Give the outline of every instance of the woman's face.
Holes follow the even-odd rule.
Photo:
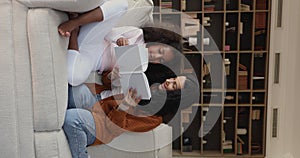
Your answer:
[[[186,82],[186,77],[184,76],[177,76],[179,77],[167,79],[166,81],[158,86],[159,90],[164,90],[171,91],[175,90],[182,89],[184,88],[185,80]]]
[[[156,45],[151,45],[148,47],[148,51],[149,61],[151,63],[165,63],[170,61],[173,60],[174,56],[173,52],[171,48],[171,47],[165,45],[159,44],[154,44]]]

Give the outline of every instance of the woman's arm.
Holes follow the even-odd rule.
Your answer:
[[[101,80],[103,84],[103,86],[104,86],[109,89],[111,89],[111,79],[109,77],[109,73],[110,75],[111,71],[105,71],[102,73],[102,77]]]
[[[70,36],[72,31],[76,28],[81,27],[79,26],[94,22],[99,22],[103,20],[103,16],[102,9],[99,7],[96,8],[88,12],[82,14],[77,17],[78,18],[71,19],[59,25],[58,28],[59,33],[63,36],[68,37]]]
[[[107,100],[107,103],[104,99],[101,106],[103,110],[106,114],[109,119],[107,124],[106,122],[106,124],[109,130],[113,132],[116,128],[115,124],[116,125],[120,128],[131,131],[138,132],[145,132],[150,130],[156,127],[160,124],[162,123],[162,117],[158,116],[143,116],[138,114],[140,113],[135,113],[135,109],[134,108],[141,99],[137,94],[136,90],[132,89],[130,89],[123,100],[122,101],[118,100]],[[124,109],[121,105],[129,107]]]
[[[126,11],[128,6],[128,4],[127,0],[111,0],[103,3],[103,4],[88,12],[86,12],[80,15],[76,18],[75,19],[71,19],[63,23],[58,26],[58,31],[62,36],[69,37],[74,29],[83,25],[94,22],[100,22],[104,20],[106,20],[115,15]]]
[[[68,49],[71,50],[69,49],[74,50],[75,50],[79,51],[77,38],[78,38],[79,29],[76,29],[72,31],[71,34],[70,39],[69,37],[69,42]]]

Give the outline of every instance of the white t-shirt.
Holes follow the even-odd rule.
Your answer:
[[[70,85],[76,86],[84,83],[92,71],[99,71],[109,70],[115,65],[114,49],[112,49],[116,46],[116,40],[122,37],[129,39],[129,44],[135,44],[144,43],[143,38],[142,30],[138,28],[130,26],[119,27],[112,29],[116,24],[120,18],[126,11],[128,3],[127,0],[109,0],[100,5],[101,10],[102,9],[104,20],[100,22],[91,23],[81,26],[79,35],[78,36],[78,41],[79,51],[75,50],[68,50],[68,81]]]

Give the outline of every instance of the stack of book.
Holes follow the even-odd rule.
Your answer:
[[[241,64],[239,64],[238,79],[238,83],[239,81],[238,87],[240,90],[244,90],[248,88],[248,74],[247,67]]]
[[[203,26],[211,26],[210,19],[211,21],[210,17],[204,17],[203,20]]]
[[[259,0],[257,1],[256,2],[256,9],[259,10],[266,10],[267,8],[267,0]]]
[[[232,153],[233,151],[233,147],[232,143],[233,145],[232,140],[226,140],[222,143],[223,145],[223,152],[226,153]]]
[[[213,0],[204,0],[204,11],[215,11],[215,1]]]
[[[191,16],[190,16],[187,14],[182,14],[181,24],[182,28],[181,27],[182,35],[183,37],[196,36],[197,36],[197,32],[201,31],[200,30],[200,23],[199,19],[196,19]]]
[[[240,4],[241,10],[242,11],[250,11],[250,5],[244,4]]]
[[[162,0],[161,2],[161,6],[164,12],[165,11],[172,11],[172,1],[170,0]]]
[[[243,153],[243,144],[245,144],[245,143],[238,135],[237,138],[237,153],[238,155],[242,155]]]
[[[181,112],[182,123],[190,123],[190,114],[192,114],[192,106],[190,106],[190,107],[183,110]]]
[[[254,110],[252,112],[252,120],[260,120],[260,110],[258,109]]]

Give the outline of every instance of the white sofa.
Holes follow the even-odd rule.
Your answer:
[[[0,157],[7,158],[71,158],[69,147],[66,138],[62,129],[67,103],[67,83],[66,52],[68,40],[59,36],[57,32],[57,26],[62,22],[67,20],[67,15],[63,11],[75,11],[80,12],[87,11],[94,8],[102,0],[0,0],[0,65],[0,137]],[[166,125],[162,125],[151,131],[144,133],[125,133],[107,145],[94,146],[88,148],[92,158],[97,157],[105,158],[132,157],[155,158],[153,157],[171,158],[171,128]],[[151,8],[152,4],[151,0],[129,0],[129,9],[138,9],[138,11],[128,12],[120,22],[119,25],[126,25],[128,24],[137,26],[147,21],[151,20]],[[147,6],[142,8],[138,6]]]

